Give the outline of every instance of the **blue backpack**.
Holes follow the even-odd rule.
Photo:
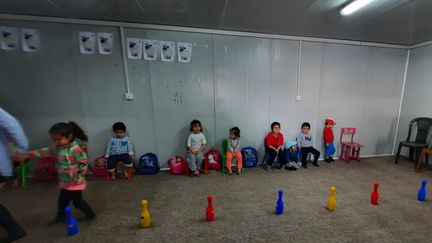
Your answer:
[[[257,167],[258,159],[257,152],[255,148],[248,146],[250,147],[244,147],[241,151],[241,152],[243,159],[243,167],[249,168],[253,167]]]
[[[149,175],[158,173],[160,169],[157,157],[155,154],[151,153],[147,153],[143,155],[140,158],[138,163],[137,174],[142,175]]]

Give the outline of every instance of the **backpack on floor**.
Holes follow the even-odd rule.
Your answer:
[[[208,169],[220,170],[221,168],[221,156],[219,152],[220,151],[214,150],[216,149],[212,149],[206,154],[204,159],[207,161],[208,165]]]
[[[106,177],[107,173],[107,160],[104,156],[100,156],[94,160],[94,166],[93,175],[97,177]]]
[[[187,161],[183,158],[178,156],[172,156],[168,161],[168,165],[170,169],[170,173],[174,175],[184,174],[188,174],[189,170],[189,165]]]
[[[143,155],[142,155],[139,159],[137,171],[137,174],[142,175],[149,175],[158,173],[160,169],[157,157],[155,154],[151,153],[147,153]]]
[[[256,149],[252,147],[248,146],[249,147],[244,147],[241,151],[242,156],[243,160],[243,167],[249,168],[253,167],[257,167],[258,159],[258,157]]]
[[[56,164],[57,162],[57,157],[53,156],[49,156],[51,157],[47,157],[39,159],[36,165],[34,180],[39,181],[52,181],[56,180],[57,176]]]

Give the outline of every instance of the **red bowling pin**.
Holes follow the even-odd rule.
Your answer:
[[[379,184],[380,183],[376,182],[374,184],[374,190],[371,195],[371,204],[376,205],[378,205],[378,201],[379,195],[378,188]]]
[[[208,198],[208,206],[206,210],[206,220],[209,221],[214,221],[215,214],[214,209],[212,203],[213,198],[212,195],[209,195]]]

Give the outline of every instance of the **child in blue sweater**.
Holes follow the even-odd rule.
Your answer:
[[[115,169],[117,161],[122,161],[125,167],[133,167],[133,162],[131,156],[135,155],[134,154],[133,145],[130,137],[126,135],[126,128],[125,124],[121,122],[118,122],[113,125],[113,129],[115,136],[110,137],[107,142],[105,156],[107,159],[107,170],[111,175],[111,179],[116,179],[115,174]],[[127,172],[125,172],[125,176],[127,177]]]

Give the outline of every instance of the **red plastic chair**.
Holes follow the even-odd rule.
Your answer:
[[[115,174],[118,170],[119,172],[118,167],[121,167],[126,168],[127,172],[127,180],[130,181],[132,180],[132,167],[126,167],[124,166],[124,162],[122,161],[117,161],[115,170]],[[106,176],[106,180],[109,181],[113,179],[111,175],[111,173],[107,173]]]
[[[356,128],[341,128],[340,142],[341,146],[340,160],[342,160],[346,162],[348,162],[352,159],[359,161],[360,159],[360,149],[365,146],[363,145],[358,143],[353,140],[354,136],[356,132]],[[344,136],[348,136],[347,135],[351,137],[350,141],[347,142],[343,141]]]

